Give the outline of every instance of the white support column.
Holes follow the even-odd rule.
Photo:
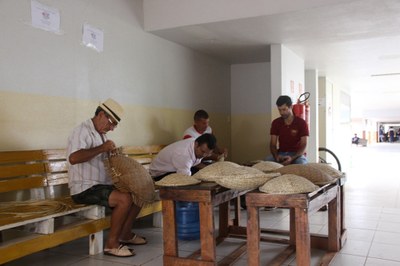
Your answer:
[[[319,120],[318,115],[318,97],[319,99],[318,92],[318,70],[305,70],[305,91],[310,93],[309,103],[310,115],[310,135],[308,139],[307,152],[307,158],[309,162],[318,162],[319,133],[318,130],[319,126],[318,124]]]
[[[274,44],[272,45],[271,46],[271,96],[270,100],[271,112],[271,121],[274,119],[279,116],[279,112],[277,110],[276,105],[276,101],[279,96],[282,95],[283,88],[283,84],[282,55],[282,45],[280,44]]]
[[[92,233],[94,234],[89,235],[89,254],[91,255],[95,255],[100,253],[103,252],[103,231],[99,231],[101,232]]]

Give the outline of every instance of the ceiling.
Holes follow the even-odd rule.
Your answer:
[[[362,0],[358,1],[340,1],[335,4],[276,14],[247,18],[236,19],[150,31],[164,38],[218,58],[232,64],[270,61],[269,44],[282,44],[304,59],[306,69],[317,69],[320,76],[325,76],[334,84],[334,88],[339,88],[348,92],[352,97],[352,113],[359,116],[380,121],[400,121],[400,59],[400,0]]]

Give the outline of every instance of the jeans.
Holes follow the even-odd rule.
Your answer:
[[[294,161],[293,160],[292,164],[306,164],[308,163],[307,158],[303,155],[299,157]],[[283,156],[293,156],[297,153],[295,152],[278,152],[278,155]],[[270,155],[265,158],[265,161],[272,161],[276,162],[275,158],[271,155]]]

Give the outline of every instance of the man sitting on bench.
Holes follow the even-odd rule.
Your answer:
[[[118,103],[111,99],[109,99],[97,107],[94,117],[85,121],[74,129],[68,140],[67,155],[69,163],[69,186],[72,198],[76,203],[83,204],[96,204],[111,208],[112,212],[111,217],[111,225],[107,241],[105,245],[104,254],[120,257],[129,257],[135,255],[135,251],[124,244],[131,244],[135,245],[142,244],[147,244],[145,239],[132,233],[132,225],[134,221],[139,213],[141,208],[133,203],[130,193],[124,193],[116,190],[112,183],[111,177],[106,172],[103,160],[107,158],[107,153],[115,149],[115,145],[113,141],[107,140],[106,133],[116,128],[123,114],[123,109]]]

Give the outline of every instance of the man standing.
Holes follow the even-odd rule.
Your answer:
[[[175,142],[162,149],[154,159],[150,165],[150,173],[156,181],[169,174],[174,173],[178,173],[190,176],[192,167],[198,165],[204,157],[207,157],[211,155],[213,150],[216,146],[216,138],[212,134],[206,133],[196,138],[189,138]]]
[[[111,178],[106,172],[103,160],[107,158],[107,153],[115,149],[115,145],[113,141],[107,140],[106,133],[115,129],[120,121],[123,114],[123,109],[114,99],[109,99],[99,105],[95,112],[94,117],[85,121],[74,129],[68,140],[67,155],[69,163],[69,186],[72,198],[76,203],[83,204],[96,204],[104,206],[112,209],[110,231],[105,245],[104,254],[121,257],[127,257],[135,255],[135,252],[123,244],[146,244],[145,239],[132,233],[132,225],[141,208],[132,203],[131,194],[118,191],[112,184]]]
[[[272,155],[266,158],[267,161],[275,161],[284,165],[295,164],[306,164],[307,160],[304,155],[307,144],[307,138],[309,134],[307,123],[301,118],[294,116],[292,109],[292,101],[289,96],[283,95],[278,98],[276,103],[281,117],[275,119],[272,123],[270,133],[271,137],[270,142],[270,151]]]

